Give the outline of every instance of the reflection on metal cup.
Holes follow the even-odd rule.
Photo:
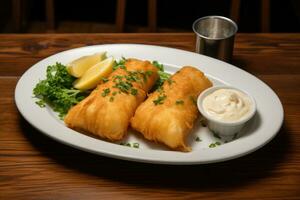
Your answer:
[[[197,19],[193,24],[193,31],[197,34],[196,47],[196,52],[205,55],[213,57],[227,62],[231,60],[233,50],[234,42],[234,38],[238,28],[235,22],[225,17],[219,16],[207,16]]]

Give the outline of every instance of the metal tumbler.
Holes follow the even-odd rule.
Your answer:
[[[221,16],[207,16],[197,19],[193,24],[193,31],[197,34],[196,47],[196,52],[205,55],[219,59],[228,62],[231,60],[233,50],[234,42],[234,38],[238,28],[235,22],[228,18]]]

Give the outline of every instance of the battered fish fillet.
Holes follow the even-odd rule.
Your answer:
[[[137,109],[134,116],[131,120],[131,127],[143,134],[146,139],[153,141],[162,143],[175,150],[184,151],[189,151],[192,149],[185,144],[185,139],[191,130],[194,122],[199,114],[196,104],[196,100],[199,94],[204,90],[212,86],[212,84],[206,76],[199,70],[192,67],[186,66],[176,73],[168,80],[163,84],[162,88],[157,90],[149,96],[147,100],[140,105]]]
[[[135,59],[127,59],[125,63],[125,67],[119,68],[110,75],[107,82],[99,85],[97,87],[90,95],[78,104],[70,109],[64,120],[65,124],[70,128],[89,133],[91,133],[107,140],[114,141],[122,139],[126,134],[129,122],[139,104],[142,103],[145,98],[148,91],[152,88],[158,77],[157,68],[148,61],[143,61]]]

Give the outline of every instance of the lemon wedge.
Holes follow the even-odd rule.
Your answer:
[[[95,64],[100,62],[106,58],[106,52],[100,52],[102,53],[98,53],[91,55],[81,57],[71,62],[71,63],[67,65],[67,69],[69,73],[70,74],[75,77],[79,78],[80,77],[90,68],[95,65]]]
[[[77,79],[74,83],[74,87],[80,90],[86,90],[95,88],[102,80],[102,78],[107,77],[113,70],[113,66],[115,61],[114,58],[110,57],[96,64],[86,71],[81,78]]]

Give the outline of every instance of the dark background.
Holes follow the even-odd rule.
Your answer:
[[[91,0],[79,1],[55,0],[55,12],[56,32],[114,32],[115,14],[116,16],[116,0]],[[220,15],[229,17],[229,13],[231,1],[227,0],[158,0],[158,11],[157,16],[158,32],[180,32],[191,31],[191,26],[194,20],[200,17],[208,15]],[[270,0],[270,32],[299,32],[300,28],[300,0]],[[25,22],[20,32],[46,32],[45,23],[45,1],[41,0],[24,0],[26,3],[26,15],[21,19]],[[147,26],[147,0],[128,0],[126,8],[125,28],[125,32],[148,32],[140,28]],[[240,11],[239,32],[261,32],[260,25],[260,11],[261,7],[260,0],[242,0]],[[1,0],[0,15],[0,32],[4,33],[17,32],[13,29],[12,20],[12,4],[11,0]]]

